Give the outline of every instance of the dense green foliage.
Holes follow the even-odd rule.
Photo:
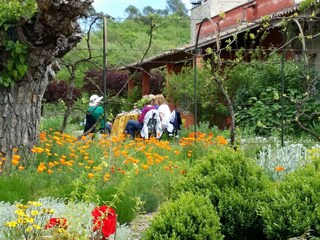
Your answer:
[[[301,10],[305,11],[306,10],[314,8],[315,10],[320,4],[320,2],[317,0],[305,0],[303,1],[302,1],[300,6]]]
[[[272,180],[267,176],[265,167],[259,169],[256,162],[229,148],[221,150],[213,149],[209,155],[199,160],[183,179],[174,184],[172,201],[162,206],[152,223],[151,227],[147,232],[147,239],[157,239],[156,236],[170,232],[177,234],[169,239],[189,239],[193,233],[186,236],[183,231],[178,231],[180,224],[193,215],[196,211],[191,203],[197,198],[209,198],[211,204],[205,203],[197,203],[197,211],[201,211],[204,204],[211,212],[212,207],[216,209],[221,226],[220,231],[226,239],[289,239],[301,236],[301,239],[319,239],[320,234],[319,209],[318,204],[320,196],[318,191],[319,185],[319,148],[312,148],[308,150],[309,164],[296,166],[292,171],[285,172],[286,168],[290,166],[290,162],[279,162],[277,166],[273,171],[285,177]],[[205,219],[207,215],[203,213],[201,222],[211,221],[211,217]],[[192,220],[198,219],[195,215]],[[294,152],[294,144],[291,151]],[[301,151],[297,149],[296,154]]]
[[[151,226],[147,231],[143,239],[172,239],[179,240],[188,239],[203,240],[201,239],[215,240],[224,239],[220,231],[220,225],[219,218],[215,209],[208,198],[201,195],[194,195],[191,193],[182,194],[177,200],[162,205],[159,211],[159,213],[152,222]]]
[[[140,60],[147,50],[149,44],[149,40],[152,33],[152,40],[150,49],[147,54],[147,57],[157,55],[188,43],[190,38],[190,19],[186,17],[181,18],[177,13],[163,17],[155,15],[147,16],[143,19],[127,19],[121,22],[114,21],[110,20],[108,27],[108,63],[114,66],[118,66],[123,63],[126,64],[132,63]],[[151,24],[153,28],[151,33]]]
[[[320,195],[318,190],[320,186],[319,158],[310,164],[295,171],[295,172],[286,175],[284,180],[274,191],[270,191],[268,199],[260,208],[259,213],[262,217],[264,222],[264,231],[268,237],[268,239],[287,239],[291,237],[299,236],[308,231],[312,235],[320,237],[320,209],[319,207]]]
[[[256,165],[254,161],[243,156],[242,152],[236,152],[230,148],[225,148],[223,151],[213,150],[208,156],[203,158],[186,176],[183,180],[178,183],[174,188],[175,198],[179,197],[182,192],[191,192],[196,195],[204,195],[209,197],[213,206],[217,209],[221,225],[221,233],[228,239],[266,239],[263,231],[262,220],[257,213],[257,208],[260,202],[264,201],[271,186],[271,182],[267,175]]]
[[[294,61],[285,61],[284,66],[284,95],[283,99],[281,97],[282,70],[281,57],[277,55],[273,55],[266,61],[259,61],[255,60],[248,63],[240,63],[230,70],[226,83],[228,87],[229,93],[232,97],[234,106],[237,114],[237,125],[240,127],[250,127],[252,132],[261,135],[267,135],[273,132],[278,132],[281,126],[282,112],[282,100],[283,102],[284,121],[286,133],[290,134],[299,132],[298,128],[295,122],[297,114],[302,114],[299,120],[309,127],[317,119],[316,115],[312,117],[312,113],[316,112],[319,104],[319,82],[313,69],[309,69]]]
[[[204,64],[203,68],[198,70],[196,78],[197,83],[197,110],[199,118],[201,122],[209,122],[210,126],[218,126],[221,128],[225,128],[225,119],[229,114],[223,97],[215,82],[213,81],[212,76],[208,67]],[[169,86],[168,90],[167,95],[172,97],[172,99],[182,110],[186,111],[193,112],[194,106],[194,73],[192,68],[184,67],[180,73],[166,76]]]
[[[15,27],[18,21],[24,18],[25,20],[31,18],[35,13],[37,9],[37,4],[35,0],[28,0],[24,1],[18,0],[9,0],[9,4],[7,0],[0,0],[0,10],[1,8],[0,17],[0,49],[1,53],[0,72],[0,86],[7,87],[13,86],[17,81],[21,80],[27,71],[28,67],[26,62],[27,46],[16,39],[16,33]]]
[[[0,0],[0,10],[1,8],[0,17],[0,27],[4,27],[5,30],[9,28],[13,24],[22,17],[23,17],[27,19],[31,18],[36,11],[37,9],[37,4],[35,0]]]

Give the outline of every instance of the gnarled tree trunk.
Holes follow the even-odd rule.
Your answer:
[[[36,142],[38,138],[42,98],[47,85],[50,80],[54,75],[56,58],[64,56],[68,52],[81,40],[82,34],[79,26],[76,22],[77,18],[86,15],[91,6],[93,0],[37,0],[39,11],[31,20],[18,22],[16,28],[18,39],[28,45],[28,54],[27,58],[28,64],[28,73],[13,87],[8,89],[0,87],[0,110],[1,114],[0,121],[0,153],[8,159],[11,158],[13,147],[21,148],[22,147],[31,148]],[[0,54],[4,50],[0,48]],[[6,165],[11,163],[8,160]]]

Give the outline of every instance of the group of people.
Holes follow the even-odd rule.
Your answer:
[[[170,123],[170,119],[171,113],[170,109],[165,98],[161,93],[156,95],[150,94],[143,97],[147,100],[147,104],[141,109],[141,113],[138,120],[129,120],[126,124],[124,131],[124,134],[128,134],[132,139],[134,139],[137,131],[142,131],[143,129],[145,117],[150,110],[157,110],[160,122],[160,126],[161,130],[169,130],[167,131],[173,130],[173,126]],[[93,94],[90,98],[89,107],[87,110],[87,118],[85,127],[84,132],[92,132],[96,129],[90,129],[90,125],[92,128],[92,122],[96,123],[97,121],[99,124],[99,131],[106,129],[110,134],[111,132],[112,124],[109,122],[105,122],[103,115],[104,115],[104,110],[100,103],[103,98]],[[88,120],[88,113],[93,120]]]

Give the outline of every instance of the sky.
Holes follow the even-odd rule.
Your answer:
[[[150,6],[155,9],[166,9],[166,0],[94,0],[94,1],[93,5],[97,12],[102,12],[111,16],[111,17],[118,18],[124,18],[126,17],[124,13],[125,9],[130,5],[132,5],[136,7],[140,10],[147,6]],[[191,8],[190,0],[182,0],[188,10],[192,9]]]

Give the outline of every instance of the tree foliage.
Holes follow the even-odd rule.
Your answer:
[[[167,0],[167,8],[169,12],[175,13],[179,15],[180,16],[187,16],[187,10],[185,6],[181,0]]]
[[[298,129],[295,120],[299,107],[303,104],[303,110],[302,122],[310,126],[312,122],[317,120],[317,116],[312,114],[316,112],[319,104],[319,91],[320,89],[319,80],[315,78],[315,72],[294,61],[286,61],[284,65],[284,99],[281,98],[282,67],[280,55],[272,55],[267,61],[259,61],[255,60],[248,63],[240,63],[229,71],[227,84],[237,113],[237,122],[238,126],[251,129],[254,133],[262,135],[268,135],[273,132],[279,131],[281,126],[282,112],[282,99],[284,102],[284,115],[286,132],[291,133],[297,133]]]
[[[69,84],[65,81],[53,80],[55,81],[50,82],[44,94],[44,98],[46,102],[55,103],[56,103],[60,100],[62,100],[65,102],[73,101],[74,102],[78,100],[81,96],[81,90],[78,88],[73,88],[73,98],[71,99],[68,98]]]
[[[199,121],[204,122],[209,122],[210,126],[218,126],[222,128],[225,127],[225,119],[228,115],[228,111],[224,100],[220,92],[217,87],[216,83],[212,80],[212,76],[208,65],[204,65],[203,68],[198,70],[196,78],[197,92],[197,97],[196,101],[197,105],[197,112],[199,117]],[[179,106],[181,110],[193,112],[194,106],[194,72],[192,68],[185,67],[179,74],[175,74],[166,76],[168,80],[168,86],[169,84],[167,95],[171,96],[174,102]]]
[[[120,96],[126,96],[127,94],[127,88],[123,88],[126,84],[129,77],[127,71],[109,70],[107,71],[106,82],[106,86],[108,94],[109,95],[115,95],[120,92]],[[104,89],[103,72],[104,71],[92,69],[86,73],[84,80],[83,90],[89,93],[90,94],[94,94]]]

